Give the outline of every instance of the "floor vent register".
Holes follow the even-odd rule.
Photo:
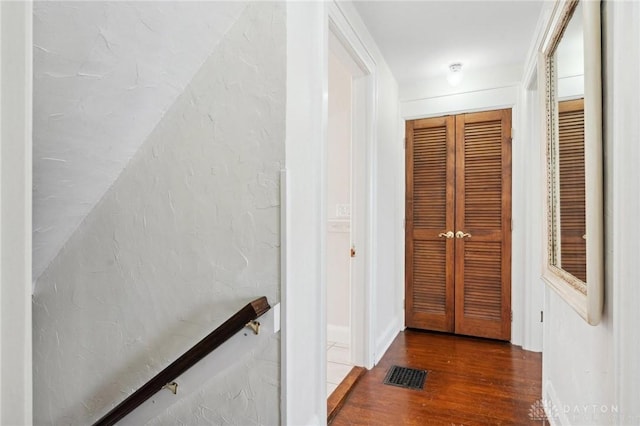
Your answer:
[[[384,380],[384,384],[396,386],[410,389],[421,390],[423,389],[427,374],[427,370],[421,370],[405,367],[396,366],[394,365],[389,370]]]

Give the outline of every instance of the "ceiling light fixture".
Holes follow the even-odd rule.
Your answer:
[[[462,63],[454,63],[449,66],[449,73],[447,76],[447,80],[451,86],[457,86],[462,80],[463,76],[462,67]]]

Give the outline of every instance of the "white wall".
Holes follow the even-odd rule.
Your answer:
[[[32,86],[32,2],[0,2],[0,91],[1,95],[0,112],[0,255],[0,425],[27,425],[32,423],[32,359],[31,258],[31,208]]]
[[[393,75],[385,63],[381,54],[375,54],[375,58],[378,65],[377,74],[377,127],[375,159],[375,200],[376,204],[375,219],[375,238],[373,243],[376,248],[375,255],[373,259],[376,284],[374,291],[374,309],[375,363],[380,360],[397,334],[404,326],[404,256],[398,256],[398,247],[404,247],[404,171],[404,155],[401,123],[399,117],[398,88]]]
[[[351,95],[351,74],[334,54],[330,52],[328,70],[328,116],[327,139],[327,221],[327,337],[329,341],[350,344],[350,296],[351,292],[350,263],[351,259],[349,255],[351,240],[350,236],[351,174]],[[340,211],[346,206],[348,211]]]
[[[403,82],[399,88],[400,102],[414,102],[423,99],[427,99],[450,96],[457,93],[469,93],[477,91],[484,91],[488,89],[495,89],[520,85],[523,69],[523,65],[510,65],[504,66],[466,71],[461,82],[456,87],[452,87],[447,81],[445,76],[424,80]]]
[[[640,6],[635,2],[605,2],[603,9],[603,75],[605,186],[605,306],[602,322],[596,326],[590,326],[550,289],[545,289],[545,310],[543,376],[543,397],[558,410],[553,424],[575,425],[618,424],[627,425],[640,423],[640,408],[637,403],[640,379],[640,331],[638,331],[640,294],[637,284],[640,280],[640,273],[637,267],[640,233],[637,218],[640,214],[637,185],[640,180],[640,172],[637,166],[640,156],[637,142],[640,136],[638,120],[640,87],[636,71],[640,63],[640,33],[637,23],[640,19]]]
[[[34,296],[34,415],[36,424],[87,424],[101,416],[248,302],[264,294],[273,305],[280,299],[280,173],[284,160],[285,78],[285,9],[282,3],[252,3],[246,8],[113,185],[40,278]],[[275,335],[256,344],[254,356],[231,356],[234,374],[224,374],[205,383],[197,393],[171,408],[155,421],[162,423],[221,424],[231,418],[237,423],[272,424],[279,423],[279,338]]]
[[[515,316],[513,326],[520,329],[512,334],[522,336],[518,342],[524,349],[542,352],[543,328],[544,292],[545,283],[541,280],[543,242],[540,237],[543,233],[544,199],[544,183],[543,167],[545,154],[540,148],[541,131],[540,126],[541,118],[539,89],[537,83],[537,75],[535,71],[528,75],[529,81],[525,81],[521,105],[525,108],[522,117],[522,127],[518,133],[524,132],[524,137],[519,139],[523,145],[522,149],[518,149],[520,156],[515,173],[518,177],[519,186],[514,188],[513,200],[521,209],[517,224],[514,228],[518,230],[516,245],[520,256],[518,266],[513,275],[513,279],[520,283],[516,295],[519,299],[518,304],[521,308],[521,315]]]
[[[637,264],[640,251],[640,227],[637,222],[640,215],[640,201],[637,184],[640,180],[640,143],[640,122],[638,118],[640,111],[640,83],[637,77],[637,71],[640,67],[640,2],[606,3],[605,33],[607,65],[604,69],[606,101],[604,111],[611,110],[605,115],[606,143],[610,150],[605,154],[613,164],[607,162],[605,166],[609,171],[605,180],[606,188],[613,188],[613,195],[607,197],[607,209],[611,208],[613,227],[604,229],[613,237],[613,242],[605,247],[612,252],[612,261],[606,264],[607,275],[612,277],[605,285],[613,287],[614,309],[612,313],[614,325],[614,368],[616,380],[615,393],[620,414],[618,424],[640,424],[640,407],[637,402],[640,389],[640,311],[637,307],[640,303],[640,269]]]

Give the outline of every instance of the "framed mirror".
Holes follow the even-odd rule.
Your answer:
[[[597,325],[602,315],[604,291],[602,129],[601,36],[600,1],[561,0],[556,3],[542,46],[539,64],[540,87],[544,87],[547,171],[546,176],[546,237],[547,241],[543,279],[550,286],[590,324]]]

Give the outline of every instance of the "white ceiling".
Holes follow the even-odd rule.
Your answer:
[[[532,1],[521,0],[511,1],[450,1],[356,1],[355,6],[376,42],[392,72],[400,85],[417,81],[441,77],[447,73],[451,63],[458,62],[463,63],[465,75],[475,71],[517,66],[522,67],[526,57],[544,1],[540,0]]]
[[[247,5],[243,2],[86,2],[36,1],[34,5],[34,46],[33,249],[33,275],[36,280],[80,223],[118,177],[122,170],[219,42]]]

